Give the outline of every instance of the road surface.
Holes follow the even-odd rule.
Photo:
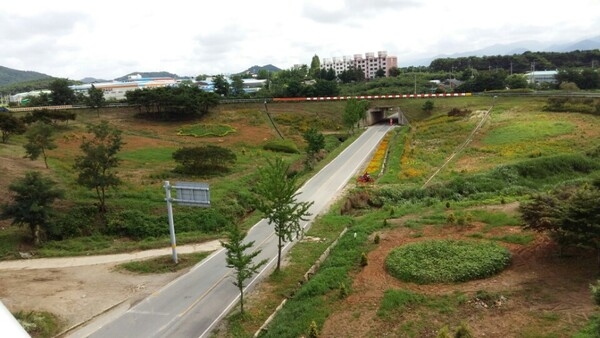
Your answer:
[[[208,337],[212,329],[238,302],[239,292],[232,282],[232,270],[226,267],[224,249],[219,249],[185,274],[126,311],[107,317],[103,320],[93,321],[88,325],[73,333],[69,337],[91,337],[95,338],[134,337]],[[317,216],[326,211],[330,205],[339,195],[350,178],[356,177],[364,164],[368,160],[380,141],[391,127],[384,125],[370,127],[335,159],[303,185],[299,191],[298,200],[315,202],[309,210],[311,216],[302,225],[306,230]],[[273,270],[277,257],[277,238],[267,221],[263,219],[251,228],[246,236],[246,241],[255,241],[254,249],[263,250],[256,260],[268,259],[269,263],[248,283],[246,290],[250,289],[262,278]],[[287,252],[293,243],[286,243],[283,253]]]

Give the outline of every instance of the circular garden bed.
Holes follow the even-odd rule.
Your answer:
[[[393,276],[404,281],[422,284],[461,282],[489,277],[501,271],[510,264],[511,256],[510,251],[502,246],[492,242],[463,241],[449,240],[429,240],[400,246],[392,250],[385,259],[386,270]]]

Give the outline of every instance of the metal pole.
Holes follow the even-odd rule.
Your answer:
[[[173,213],[172,208],[171,187],[169,181],[165,181],[164,184],[168,213],[168,218],[170,235],[172,251],[173,261],[176,265],[178,263],[176,247],[176,242],[174,226]]]

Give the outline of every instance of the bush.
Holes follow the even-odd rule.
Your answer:
[[[364,267],[368,265],[368,258],[366,254],[366,253],[363,252],[361,255],[361,258],[360,263],[362,267]]]
[[[332,290],[339,289],[343,283],[345,288],[347,276],[347,269],[340,267],[330,267],[328,268],[323,268],[300,289],[294,298],[298,300],[310,298],[317,296],[323,295]]]
[[[210,174],[216,174],[229,171],[229,167],[234,164],[236,160],[236,156],[231,150],[217,146],[211,145],[205,145],[207,146],[193,147],[184,147],[175,151],[172,156],[175,161],[179,164],[175,169],[176,172],[193,175]]]
[[[590,284],[590,288],[592,295],[594,301],[596,305],[600,305],[600,280],[599,280],[595,283],[597,284]]]
[[[309,330],[308,337],[311,338],[316,338],[319,336],[318,329],[317,325],[315,321],[312,321]]]
[[[31,311],[28,312],[20,311],[14,314],[14,316],[24,329],[33,337],[54,337],[59,333],[61,324],[60,319],[51,313],[47,312]]]
[[[510,264],[511,254],[507,249],[493,242],[456,241],[450,240],[431,240],[406,245],[396,248],[386,257],[385,266],[389,273],[400,280],[424,284],[437,283],[460,282],[492,276],[502,270]]]
[[[97,230],[93,220],[98,217],[97,206],[83,205],[81,206],[75,206],[70,208],[55,219],[49,230],[48,238],[54,240],[61,240],[69,238],[73,238],[92,234]]]
[[[266,150],[277,152],[289,153],[293,154],[300,153],[299,149],[298,149],[297,145],[290,140],[275,140],[267,142],[263,145],[263,149]]]
[[[343,282],[339,284],[339,298],[342,299],[346,298],[348,295],[348,291],[344,283]]]
[[[135,239],[141,239],[149,237],[157,237],[168,234],[167,218],[164,218],[164,221],[159,221],[156,216],[149,215],[141,210],[133,209],[128,209],[110,215],[107,226],[107,232],[111,235],[123,236]]]

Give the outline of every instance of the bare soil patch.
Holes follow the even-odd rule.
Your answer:
[[[112,307],[123,302],[133,304],[148,296],[185,272],[181,271],[174,273],[140,275],[114,270],[114,264],[102,264],[86,266],[55,269],[20,270],[3,270],[0,282],[0,298],[10,311],[48,311],[58,316],[61,320],[65,329],[89,320],[95,316]]]

